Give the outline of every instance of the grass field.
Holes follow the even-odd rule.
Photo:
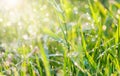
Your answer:
[[[120,0],[0,0],[0,76],[120,76]]]

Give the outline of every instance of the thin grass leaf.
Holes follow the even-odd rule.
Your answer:
[[[51,76],[49,63],[48,59],[45,53],[44,49],[42,45],[42,43],[39,43],[40,50],[39,51],[41,55],[42,62],[43,62],[46,73],[46,76]]]

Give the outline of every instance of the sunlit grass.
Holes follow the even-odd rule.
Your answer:
[[[21,76],[119,76],[120,74],[120,17],[120,3],[115,0],[111,1],[107,0],[106,1],[102,0],[0,0],[0,76],[4,75],[11,76],[11,75],[16,76],[20,75]]]

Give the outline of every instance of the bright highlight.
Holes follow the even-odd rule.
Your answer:
[[[3,0],[4,7],[8,9],[15,8],[18,6],[20,6],[22,2],[22,0]]]

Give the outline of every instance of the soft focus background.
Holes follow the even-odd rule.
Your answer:
[[[3,75],[12,76],[119,76],[120,74],[120,17],[120,0],[0,0],[0,76],[5,76]]]

